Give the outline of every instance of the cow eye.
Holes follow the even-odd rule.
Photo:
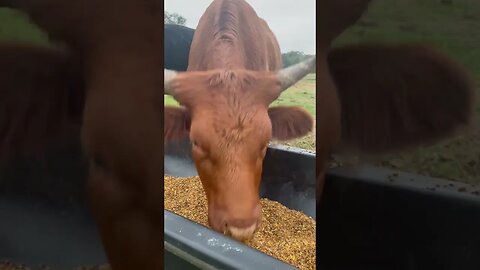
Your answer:
[[[192,145],[192,149],[193,149],[197,151],[202,151],[203,153],[203,149],[198,142],[199,141],[193,140],[191,141]]]
[[[191,140],[192,146],[192,152],[193,158],[199,160],[203,160],[207,157],[207,153],[201,145],[195,140]]]

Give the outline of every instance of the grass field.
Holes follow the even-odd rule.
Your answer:
[[[10,9],[0,8],[0,42],[23,42],[32,43],[36,44],[40,46],[49,46],[50,44],[48,39],[44,32],[40,31],[37,27],[33,26],[22,13],[14,11]]]
[[[480,0],[452,0],[450,4],[442,4],[442,0],[374,0],[368,12],[359,23],[347,31],[337,40],[336,45],[369,41],[404,42],[418,41],[431,44],[444,51],[461,63],[472,73],[478,84],[480,77]],[[424,147],[405,152],[387,156],[374,164],[400,170],[465,182],[480,183],[480,130],[476,128],[466,134],[461,134],[434,146]],[[45,35],[27,23],[22,16],[7,10],[0,9],[0,41],[9,41],[34,42],[40,45],[49,45]],[[275,104],[288,105],[301,105],[315,115],[315,76],[311,74],[289,90],[285,92]],[[315,149],[315,134],[313,133],[305,138],[287,143],[302,148]],[[480,117],[480,104],[477,100],[476,115]],[[176,103],[168,96],[164,104],[172,104]],[[480,122],[479,117],[475,121],[476,127]],[[361,162],[371,162],[366,159]]]

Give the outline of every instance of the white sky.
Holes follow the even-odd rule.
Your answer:
[[[315,54],[315,35],[316,31],[315,14],[315,0],[246,0],[254,9],[258,15],[266,21],[278,40],[282,53],[290,51],[301,51],[307,54]],[[212,0],[164,0],[165,6],[165,11],[172,13],[176,12],[186,18],[186,26],[195,29],[200,18]]]

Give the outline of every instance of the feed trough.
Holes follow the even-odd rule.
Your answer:
[[[22,159],[14,161],[0,169],[0,261],[7,260],[16,264],[23,264],[33,268],[44,264],[54,269],[71,269],[79,266],[105,264],[106,258],[94,222],[86,203],[85,181],[86,171],[86,161],[81,154],[79,146],[75,143],[71,148],[64,151],[51,151],[45,163]]]
[[[16,264],[22,264],[34,267],[45,264],[55,269],[72,269],[80,266],[105,264],[106,260],[95,225],[86,203],[85,184],[86,163],[77,144],[64,151],[51,151],[45,164],[26,160],[17,160],[2,168],[0,175],[0,261],[7,260]],[[296,269],[291,266],[265,254],[168,211],[164,211],[165,223],[165,269]],[[315,218],[315,155],[304,151],[283,146],[269,148],[265,162],[260,196],[275,200],[293,209],[301,210]],[[196,171],[190,156],[190,146],[188,141],[167,145],[165,157],[165,174],[182,177],[196,175]]]
[[[188,269],[198,267],[206,269],[297,269],[291,266],[232,239],[222,235],[166,210],[165,211],[165,243],[166,269]],[[282,146],[271,146],[268,150],[264,162],[260,196],[264,198],[275,200],[292,209],[302,211],[315,219],[315,155],[299,149]],[[165,150],[165,174],[170,176],[185,177],[198,175],[190,155],[190,144],[186,141],[168,145]]]
[[[315,216],[313,180],[314,170],[314,155],[283,146],[269,148],[265,162],[262,196],[277,200],[288,207],[303,210],[319,220],[317,245],[319,269],[449,269],[480,270],[480,236],[475,232],[480,226],[480,186],[458,183],[371,167],[335,168],[329,171],[319,216]],[[64,151],[51,151],[45,164],[29,160],[17,160],[0,169],[0,261],[6,260],[31,266],[47,265],[55,269],[71,269],[79,266],[104,264],[106,259],[93,221],[86,205],[84,188],[86,163],[81,155],[78,145],[74,144],[71,148]],[[292,267],[264,254],[165,210],[165,269],[288,269]],[[195,174],[193,163],[189,156],[189,146],[187,142],[166,146],[165,174],[184,177]]]
[[[354,168],[336,168],[329,171],[328,180],[325,186],[325,193],[319,209],[317,236],[317,244],[319,269],[404,269],[408,270],[425,269],[434,269],[471,270],[480,269],[480,234],[476,233],[480,226],[480,186],[449,181],[365,166]]]

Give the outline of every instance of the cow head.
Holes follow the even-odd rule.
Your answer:
[[[272,102],[276,100],[283,91],[309,73],[315,63],[315,58],[275,73],[243,70],[224,70],[196,71],[179,73],[165,70],[165,92],[172,95],[183,107],[179,108],[165,107],[165,140],[189,137],[192,144],[192,154],[208,200],[209,224],[216,230],[230,235],[239,240],[250,238],[258,228],[261,218],[261,210],[259,202],[259,187],[262,171],[262,165],[270,138],[286,140],[304,136],[313,129],[313,119],[304,109],[297,107],[268,107]]]

